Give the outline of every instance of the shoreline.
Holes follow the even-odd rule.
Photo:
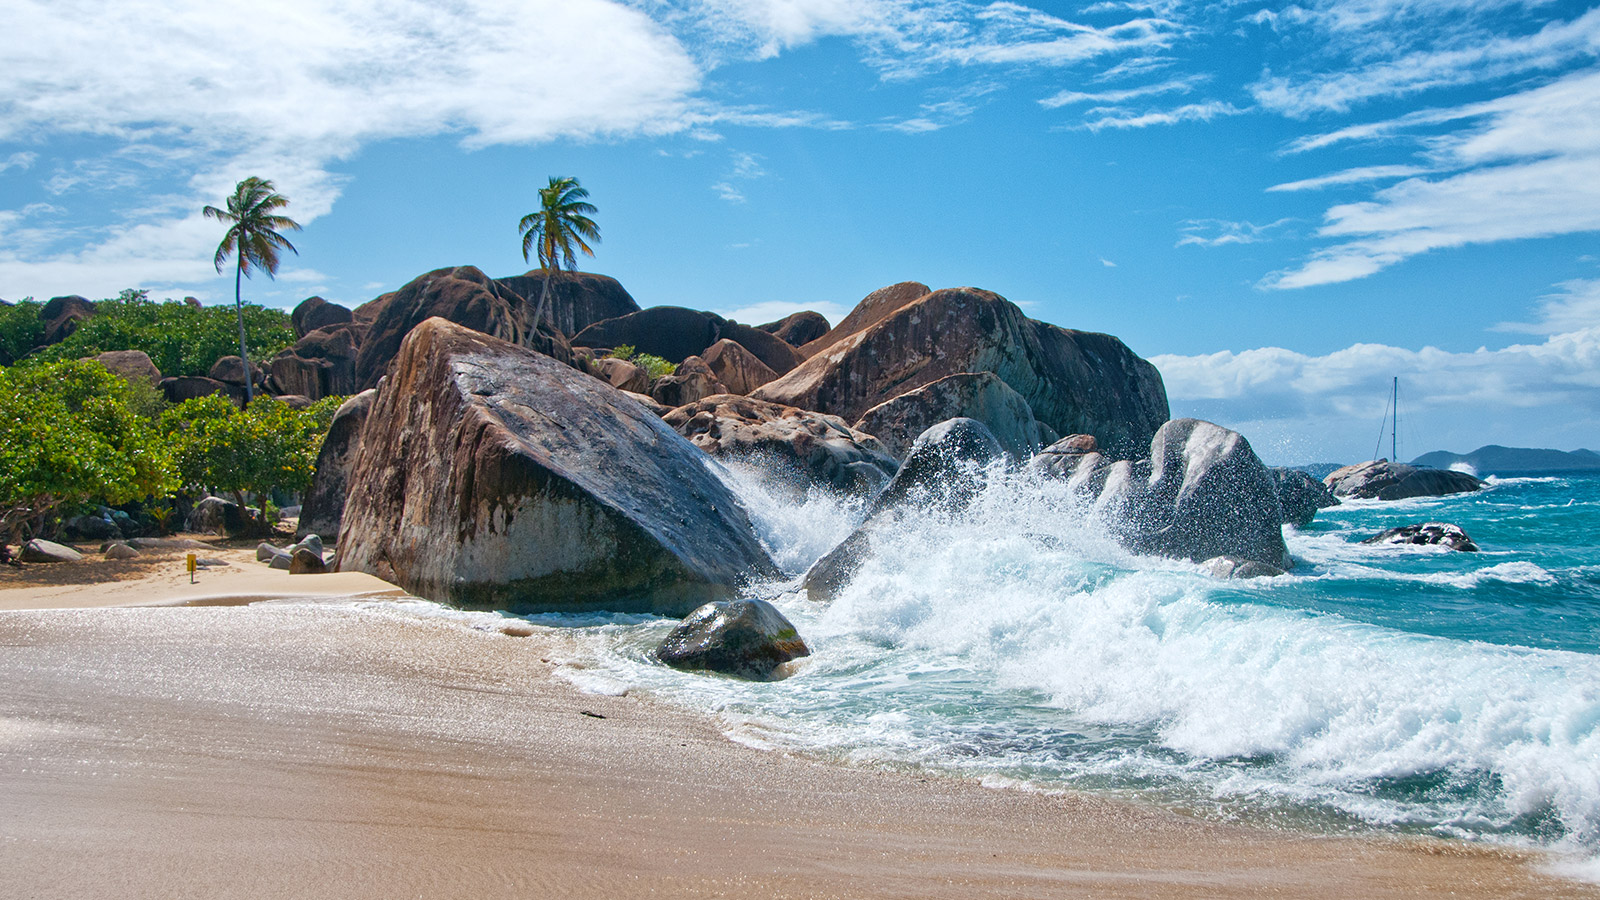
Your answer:
[[[1088,794],[995,789],[963,778],[846,765],[735,742],[708,716],[636,694],[588,695],[557,673],[579,639],[542,625],[523,638],[393,611],[301,604],[171,606],[199,600],[158,596],[184,573],[157,572],[112,591],[87,585],[76,607],[52,592],[53,607],[22,611],[16,588],[0,587],[0,736],[0,878],[37,897],[422,896],[949,897],[994,896],[1219,897],[1600,897],[1600,887],[1549,875],[1544,854],[1423,837],[1323,836],[1201,820],[1152,806]],[[338,576],[289,576],[250,561],[203,584],[211,598],[341,596],[302,582]],[[105,601],[138,595],[151,602],[137,608]]]

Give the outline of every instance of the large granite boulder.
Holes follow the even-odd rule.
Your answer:
[[[609,357],[605,357],[593,361],[593,374],[617,389],[635,393],[646,393],[650,386],[650,376],[646,369],[626,360]]]
[[[677,366],[673,374],[658,378],[651,387],[650,396],[665,407],[673,408],[695,402],[713,395],[728,393],[727,389],[717,378],[705,361],[697,356],[690,356]]]
[[[267,364],[271,379],[270,385],[276,393],[303,395],[315,401],[330,396],[352,395],[358,391],[357,365],[361,343],[367,330],[367,326],[351,322],[323,327],[306,334]]]
[[[803,586],[811,600],[830,601],[850,581],[859,565],[874,552],[874,539],[883,529],[892,527],[904,515],[914,515],[933,510],[953,515],[967,508],[984,486],[987,467],[1006,456],[1003,447],[980,421],[958,418],[935,425],[919,437],[891,482],[875,497],[862,524],[838,546],[814,563],[804,576]]]
[[[208,372],[208,377],[215,381],[242,387],[246,382],[244,361],[237,355],[219,357]],[[264,385],[265,372],[253,361],[250,366],[251,382],[253,386]]]
[[[875,406],[946,377],[963,372],[992,372],[1027,401],[1035,418],[1059,434],[1093,434],[1106,454],[1124,458],[1141,452],[1169,413],[1165,393],[1158,370],[1110,335],[1066,330],[1027,318],[1018,307],[994,293],[968,288],[937,290],[888,313],[876,323],[817,352],[797,368],[753,393],[756,398],[841,416],[853,423]],[[844,322],[823,340],[842,331]]]
[[[398,292],[392,290],[358,306],[352,312],[354,322],[370,326],[379,318]]]
[[[917,437],[935,424],[954,418],[970,418],[984,423],[1013,460],[1028,461],[1041,447],[1039,427],[1026,400],[992,372],[977,372],[951,375],[882,403],[866,411],[853,427],[877,437],[892,454],[903,458]]]
[[[489,278],[474,266],[446,267],[419,276],[383,301],[359,350],[356,366],[357,388],[364,389],[374,387],[410,330],[429,318],[438,317],[454,323],[533,350],[570,365],[571,351],[564,338],[544,325],[536,328],[532,320],[535,310],[521,295]]]
[[[1269,469],[1277,486],[1283,514],[1283,523],[1299,528],[1305,528],[1312,522],[1316,513],[1320,509],[1340,505],[1339,501],[1323,482],[1306,472],[1297,469],[1274,467]]]
[[[718,381],[725,387],[727,392],[735,394],[747,394],[778,377],[776,373],[742,345],[725,337],[709,347],[701,357]]]
[[[683,615],[706,602],[731,596],[745,580],[777,574],[738,501],[708,467],[706,455],[625,394],[544,355],[435,317],[409,333],[368,416],[351,471],[339,539],[340,569],[371,572],[423,597],[464,606],[519,611],[597,609]]]
[[[360,443],[361,435],[377,394],[376,390],[369,389],[349,398],[336,411],[318,454],[312,483],[304,498],[296,530],[297,539],[315,535],[332,540],[339,534],[348,489],[350,470]]]
[[[301,302],[291,313],[291,322],[297,339],[303,338],[307,335],[322,328],[354,322],[354,316],[351,310],[341,305],[327,301],[319,296],[312,296]]]
[[[809,358],[871,327],[890,315],[931,293],[931,288],[919,282],[907,281],[877,289],[863,298],[839,324],[801,347],[802,354]]]
[[[235,502],[220,497],[210,496],[195,504],[185,522],[185,530],[194,533],[214,533],[228,538],[249,534],[259,529],[253,516],[259,511],[249,508],[242,508]]]
[[[576,335],[590,324],[640,311],[638,304],[616,279],[603,275],[581,272],[561,272],[550,286],[546,316],[553,320],[556,330],[567,336]],[[522,275],[496,279],[497,283],[510,289],[525,299],[532,309],[536,308],[543,287],[545,272],[541,269],[534,269]]]
[[[141,350],[104,351],[93,358],[108,370],[131,382],[142,381],[153,386],[159,385],[163,376],[148,354]]]
[[[40,346],[50,346],[61,342],[73,333],[82,321],[95,315],[96,309],[93,303],[82,296],[70,295],[52,298],[40,308],[38,316],[43,325],[43,330]]]
[[[27,542],[22,546],[19,557],[23,563],[77,562],[83,559],[82,554],[70,547],[54,542],[42,539],[34,539]]]
[[[661,357],[676,364],[692,356],[700,356],[717,341],[726,338],[740,344],[780,376],[794,368],[803,360],[798,351],[774,335],[756,328],[728,320],[712,313],[671,306],[658,306],[590,325],[574,336],[571,342],[574,347],[609,348],[632,346],[639,352]]]
[[[730,394],[719,394],[666,412],[664,422],[705,452],[719,458],[753,461],[768,467],[778,466],[804,477],[805,481],[820,483],[844,492],[861,493],[875,490],[893,476],[899,465],[875,437],[853,429],[839,418]]]
[[[809,310],[794,313],[780,320],[757,326],[759,329],[773,334],[792,346],[798,348],[825,335],[830,329],[830,324],[822,314]]]
[[[810,651],[791,622],[766,600],[744,599],[708,603],[691,612],[657,647],[653,654],[660,661],[675,668],[694,671],[713,671],[755,679],[768,679],[778,666],[793,659],[809,656]]]
[[[1422,468],[1381,459],[1343,467],[1326,476],[1323,481],[1337,498],[1396,500],[1424,496],[1437,496],[1476,491],[1483,487],[1484,482],[1470,474],[1449,470]]]
[[[181,403],[186,400],[217,394],[228,396],[237,403],[242,401],[242,389],[238,394],[226,383],[205,377],[197,376],[176,376],[161,379],[158,385],[168,403]]]
[[[1479,552],[1480,548],[1461,527],[1450,523],[1429,522],[1405,525],[1388,529],[1381,533],[1362,540],[1362,544],[1444,546],[1452,550],[1466,552]]]

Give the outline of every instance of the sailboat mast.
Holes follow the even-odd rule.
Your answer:
[[[1392,406],[1393,416],[1391,431],[1391,461],[1398,463],[1399,461],[1397,450],[1398,412],[1398,378],[1396,375],[1393,380]]]

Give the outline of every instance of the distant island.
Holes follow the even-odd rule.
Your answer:
[[[1446,451],[1434,451],[1418,457],[1412,461],[1412,465],[1445,468],[1461,464],[1469,465],[1479,475],[1513,472],[1548,471],[1600,471],[1600,453],[1586,449],[1571,451],[1531,448],[1515,448],[1496,445],[1488,445],[1466,454],[1457,454]]]

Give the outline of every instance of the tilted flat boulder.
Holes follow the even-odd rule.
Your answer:
[[[352,322],[354,318],[352,311],[344,306],[327,301],[319,296],[312,296],[299,303],[291,313],[291,321],[297,340],[319,329]]]
[[[838,546],[815,562],[804,575],[803,586],[811,600],[822,601],[832,600],[849,581],[862,561],[872,555],[875,533],[894,524],[902,514],[936,510],[949,514],[964,511],[983,488],[986,467],[1005,457],[1003,448],[983,423],[971,419],[959,418],[937,424],[918,437],[906,459],[888,485],[875,497],[862,524]]]
[[[407,336],[367,419],[352,469],[339,539],[340,569],[373,573],[423,597],[464,606],[522,611],[603,609],[677,615],[734,593],[746,577],[771,577],[776,571],[734,495],[711,472],[705,455],[625,394],[551,358],[440,319],[430,319]]]
[[[438,269],[418,277],[381,302],[357,358],[357,388],[364,389],[374,387],[410,330],[431,317],[440,317],[454,323],[536,351],[570,365],[571,350],[563,337],[549,330],[547,325],[536,328],[532,320],[536,310],[519,294],[487,277],[473,265]]]
[[[951,375],[882,403],[866,411],[853,427],[877,437],[894,456],[903,458],[919,435],[937,423],[958,417],[974,419],[984,423],[1013,460],[1028,461],[1040,448],[1039,429],[1028,402],[991,372],[978,372]]]
[[[110,371],[129,381],[144,381],[155,387],[164,377],[145,351],[136,350],[105,351],[93,358]]]
[[[792,346],[798,348],[825,335],[830,329],[830,324],[822,314],[808,310],[794,313],[780,320],[756,326],[761,330],[771,333]]]
[[[724,337],[709,347],[702,357],[718,381],[726,388],[728,393],[747,394],[778,377],[776,373],[742,345]]]
[[[1165,393],[1158,370],[1110,335],[1071,331],[1028,319],[1018,307],[994,293],[968,288],[937,290],[893,311],[865,329],[822,350],[793,371],[753,392],[756,398],[828,413],[856,422],[872,407],[948,376],[964,372],[992,372],[1027,401],[1036,419],[1060,434],[1094,434],[1105,454],[1122,458],[1140,453],[1169,413]]]
[[[892,314],[932,292],[930,286],[914,281],[906,281],[880,288],[872,292],[862,299],[838,325],[801,347],[802,355],[809,358],[871,327]]]
[[[754,679],[768,679],[778,666],[793,659],[809,656],[810,651],[791,622],[767,601],[755,599],[711,602],[691,612],[657,647],[653,654],[660,661],[675,668],[694,671],[714,671]]]
[[[557,330],[567,336],[575,335],[590,324],[640,311],[637,302],[616,279],[603,275],[576,271],[559,273],[550,286],[546,316],[553,320]],[[496,279],[497,283],[515,292],[536,309],[545,278],[544,269],[533,269],[522,275]]]
[[[377,391],[370,389],[349,398],[336,411],[318,454],[312,483],[304,498],[296,530],[297,539],[315,535],[335,540],[339,533],[348,489],[350,470],[360,443],[361,434],[376,398]]]
[[[23,563],[77,562],[83,558],[82,554],[70,547],[54,542],[42,539],[34,539],[25,543],[21,549],[19,557]]]
[[[1337,498],[1396,500],[1424,496],[1439,496],[1480,490],[1485,483],[1471,474],[1449,470],[1422,468],[1381,459],[1343,467],[1326,476],[1323,481]]]
[[[574,335],[571,342],[573,347],[614,348],[626,345],[634,347],[638,352],[658,356],[676,364],[692,356],[699,356],[719,340],[726,338],[740,344],[778,374],[788,373],[804,359],[797,350],[770,333],[725,319],[713,313],[672,306],[658,306],[593,324]]]
[[[1480,548],[1461,527],[1450,523],[1428,522],[1395,527],[1360,541],[1364,544],[1395,545],[1442,545],[1452,550],[1466,552],[1479,552]]]
[[[744,459],[764,464],[785,466],[807,479],[845,492],[860,493],[876,490],[893,476],[899,465],[874,436],[854,430],[839,418],[730,394],[719,394],[671,410],[664,415],[664,422],[705,452],[719,458]]]
[[[1319,509],[1340,505],[1339,499],[1320,481],[1310,474],[1300,470],[1280,467],[1274,467],[1269,469],[1278,488],[1280,503],[1283,510],[1283,522],[1299,529],[1310,525]]]

